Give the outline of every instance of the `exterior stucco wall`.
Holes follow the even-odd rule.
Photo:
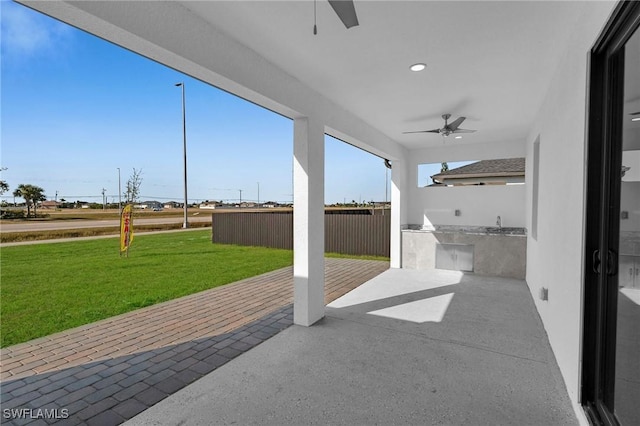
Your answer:
[[[586,2],[561,62],[558,67],[527,139],[526,189],[527,209],[527,228],[531,229],[534,203],[532,190],[534,143],[539,137],[539,187],[537,217],[537,238],[528,238],[527,255],[527,281],[546,331],[569,394],[582,421],[586,421],[579,405],[580,394],[583,274],[584,262],[583,256],[586,170],[586,121],[588,53],[616,3],[610,2]],[[548,287],[548,301],[542,301],[538,296],[540,287]]]
[[[503,227],[525,227],[525,185],[505,186],[433,187],[418,188],[414,191],[410,213],[409,224],[422,225],[496,226],[497,216],[500,216]],[[459,210],[459,216],[455,215],[455,210]]]

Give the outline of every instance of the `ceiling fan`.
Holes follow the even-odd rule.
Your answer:
[[[353,0],[327,0],[333,9],[345,26],[348,29],[354,26],[358,26],[359,24]],[[317,34],[317,26],[315,22],[316,18],[315,16],[316,12],[315,9],[316,1],[314,0],[314,35]]]
[[[330,4],[347,29],[359,25],[358,19],[357,17],[353,0],[327,0]]]
[[[451,114],[443,114],[442,117],[445,120],[444,127],[436,129],[420,131],[404,132],[404,134],[417,133],[438,133],[445,137],[455,133],[472,133],[477,130],[471,130],[463,129],[459,128],[460,124],[467,118],[465,117],[460,117],[452,122],[448,124],[448,120],[451,116]]]

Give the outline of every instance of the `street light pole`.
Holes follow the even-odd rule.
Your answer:
[[[176,83],[175,86],[182,88],[182,107],[183,129],[183,153],[184,175],[184,212],[183,227],[184,229],[188,228],[188,212],[187,181],[187,163],[186,140],[186,121],[185,98],[185,88],[184,81],[180,83]]]
[[[119,215],[123,214],[122,213],[122,208],[121,203],[122,205],[121,196],[122,193],[121,188],[121,180],[120,169],[119,167],[117,168],[118,172],[118,186],[119,202],[118,207],[119,205]]]
[[[260,200],[260,184],[261,183],[257,182],[258,194],[257,199],[258,197],[257,204],[259,208]]]

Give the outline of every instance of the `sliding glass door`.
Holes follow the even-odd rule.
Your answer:
[[[592,422],[598,424],[640,425],[640,29],[640,2],[622,2],[617,8],[602,36],[592,51],[590,83],[586,252],[582,401]]]

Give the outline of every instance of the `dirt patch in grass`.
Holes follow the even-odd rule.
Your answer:
[[[95,228],[87,228],[43,231],[17,232],[8,232],[0,234],[0,243],[8,243],[28,241],[38,241],[56,239],[97,236],[108,235],[118,235],[120,231],[119,227],[99,227]],[[182,223],[174,223],[171,224],[138,225],[135,229],[135,233],[142,232],[146,232],[172,230],[182,229]],[[192,228],[211,228],[211,222],[193,222],[188,225]]]

